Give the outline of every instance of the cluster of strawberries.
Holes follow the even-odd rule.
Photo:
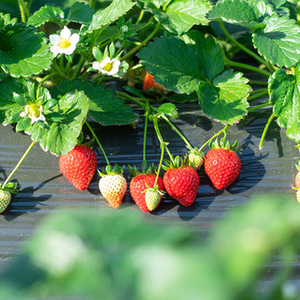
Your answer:
[[[228,143],[222,143],[221,147],[216,139],[211,145],[211,149],[207,153],[205,157],[203,153],[191,150],[184,160],[177,156],[171,161],[167,161],[163,167],[165,171],[163,177],[161,178],[153,165],[148,168],[144,166],[141,172],[129,166],[129,171],[133,176],[130,181],[129,188],[131,197],[143,212],[150,212],[156,209],[160,203],[165,193],[185,206],[191,206],[195,201],[200,183],[198,171],[203,164],[206,173],[216,189],[225,189],[235,181],[240,174],[241,166],[241,161],[236,152],[237,142],[232,146]],[[97,158],[95,152],[89,147],[82,145],[78,145],[67,154],[60,157],[59,164],[62,174],[79,190],[83,190],[87,189],[97,169]],[[102,195],[114,209],[120,206],[128,187],[127,182],[123,174],[124,168],[108,165],[105,172],[98,172],[101,177],[99,184],[99,189]]]

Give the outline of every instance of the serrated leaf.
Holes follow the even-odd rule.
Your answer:
[[[167,6],[165,12],[157,9],[152,9],[152,13],[154,13],[155,18],[169,31],[175,34],[181,35],[189,30],[193,25],[198,24],[207,25],[208,21],[205,16],[211,6],[209,1],[203,0],[174,0]]]
[[[13,26],[9,25],[4,27],[0,32],[0,64],[4,71],[14,77],[27,77],[38,74],[50,68],[53,55],[48,48],[47,41],[34,27],[26,27],[24,24],[18,23]]]
[[[104,26],[106,26],[117,20],[118,18],[122,16],[128,11],[135,5],[135,3],[129,0],[114,0],[108,7],[102,10],[97,11],[93,16],[91,23],[88,29],[88,31],[93,31],[98,29]]]
[[[91,23],[92,19],[94,13],[90,6],[82,2],[75,2],[70,8],[68,14],[65,18],[68,22],[73,22],[88,25]]]
[[[154,40],[154,42],[150,42],[147,46],[142,49],[138,55],[141,60],[141,63],[146,66],[149,72],[155,76],[155,81],[163,86],[167,89],[179,93],[190,93],[197,90],[197,87],[201,80],[206,80],[201,66],[201,61],[197,55],[190,46],[186,45],[181,39],[174,37],[167,38],[163,37]]]
[[[104,85],[95,85],[90,82],[82,82],[78,79],[70,82],[65,81],[61,83],[59,87],[54,89],[53,93],[56,98],[65,93],[72,91],[76,89],[83,90],[89,99],[89,115],[93,117],[99,123],[104,126],[117,125],[124,125],[128,124],[137,120],[137,116],[133,113],[131,107],[125,104],[123,100],[115,96],[115,92],[106,88]]]
[[[55,5],[50,5],[46,4],[46,5],[42,7],[38,10],[31,16],[28,19],[27,24],[32,26],[39,27],[47,22],[54,21],[60,21],[64,19],[64,11],[59,7]]]
[[[270,17],[264,19],[265,28],[257,30],[253,35],[253,39],[254,45],[257,49],[259,53],[273,64],[281,67],[285,67],[289,68],[295,66],[300,60],[300,52],[299,48],[300,40],[300,27],[297,25],[295,20],[289,19],[285,17],[280,17],[275,14]]]
[[[158,107],[157,111],[160,113],[162,113],[172,118],[177,119],[179,118],[179,115],[176,106],[172,103],[164,103]]]
[[[274,104],[273,111],[274,115],[277,117],[277,124],[282,128],[286,128],[286,133],[288,137],[298,143],[300,142],[300,94],[299,90],[300,86],[300,75],[299,64],[295,71],[295,76],[291,74],[287,74],[283,69],[278,69],[272,76],[269,83],[270,95],[270,101]]]
[[[34,124],[25,131],[27,134],[31,135],[32,140],[40,143],[40,145],[44,151],[49,151],[53,154],[60,155],[68,153],[77,143],[77,138],[81,132],[83,123],[87,115],[89,105],[87,97],[83,91],[73,91],[62,96],[58,101],[58,105],[55,112],[63,114],[66,118],[59,122],[52,122],[43,128],[37,123]]]
[[[214,6],[212,8],[207,15],[208,20],[222,21],[246,27],[252,30],[255,30],[264,26],[258,22],[258,18],[254,9],[247,1],[233,0],[223,0],[225,1],[220,1]]]
[[[188,42],[194,49],[198,55],[201,62],[202,69],[206,77],[211,80],[217,75],[223,71],[224,66],[224,62],[222,49],[220,45],[216,43],[212,37],[208,36],[204,36],[204,34],[198,31],[191,31],[184,37],[187,44]]]
[[[237,72],[233,72],[233,70],[228,70],[217,76],[211,84],[207,82],[201,82],[198,91],[199,102],[204,113],[215,120],[222,122],[224,124],[232,124],[237,122],[247,114],[247,109],[248,105],[247,98],[251,89],[251,88],[247,83],[248,79],[242,77],[242,73]]]

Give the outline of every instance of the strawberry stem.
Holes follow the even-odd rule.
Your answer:
[[[34,145],[35,143],[35,141],[33,141],[28,148],[19,161],[15,167],[9,175],[5,181],[2,186],[2,189],[4,189],[4,188],[8,183],[11,178],[17,170],[21,164],[24,160],[27,155],[30,151]]]
[[[100,141],[96,135],[94,131],[90,125],[86,120],[85,123],[89,129],[95,139],[101,150],[106,161],[107,165],[110,165],[109,161],[105,152],[104,148],[103,148],[101,143],[100,142]]]
[[[164,152],[166,144],[163,142],[164,143],[160,142],[161,152],[160,160],[159,165],[157,171],[157,173],[154,185],[153,187],[155,187],[157,184],[160,173],[160,172],[162,165],[164,156]]]
[[[165,114],[161,114],[161,116],[167,123],[178,135],[184,142],[189,149],[193,148],[192,146],[186,138],[178,129],[167,117]]]
[[[149,106],[147,102],[147,108],[145,114],[145,121],[144,128],[143,145],[143,162],[145,165],[146,161],[146,143],[147,135],[147,131],[149,116]]]
[[[220,134],[224,133],[224,137],[227,133],[227,131],[230,125],[228,123],[224,128],[215,134],[207,141],[200,147],[198,151],[202,151],[202,149],[214,139],[220,135]]]
[[[164,150],[165,148],[169,156],[172,163],[174,164],[174,161],[173,156],[167,146],[167,143],[165,143],[162,137],[161,133],[159,129],[157,118],[158,117],[154,115],[152,120],[154,125],[154,128],[155,130],[160,143],[160,144],[164,144]]]
[[[263,143],[267,132],[272,121],[275,116],[274,113],[272,113],[267,122],[263,131],[260,141],[259,146],[259,150],[263,149],[262,148]]]

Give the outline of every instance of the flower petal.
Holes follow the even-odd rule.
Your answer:
[[[109,63],[111,63],[111,61],[109,57],[105,57],[100,63],[99,67],[102,69],[103,68]]]
[[[78,42],[80,38],[79,34],[75,33],[71,35],[70,40],[71,44],[75,44],[75,46]]]
[[[51,35],[49,36],[50,42],[54,45],[58,45],[58,44],[60,40],[60,36],[56,34]]]
[[[98,61],[94,61],[96,62],[93,62],[92,67],[93,69],[101,71],[100,70],[100,63]]]
[[[64,27],[61,31],[60,36],[61,38],[66,39],[70,38],[71,34],[71,33],[70,29],[66,26],[64,26]]]

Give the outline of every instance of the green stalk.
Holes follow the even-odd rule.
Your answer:
[[[162,117],[168,124],[179,136],[184,142],[189,149],[193,148],[191,144],[189,142],[185,137],[177,128],[165,115],[165,114],[160,115],[162,116]]]
[[[243,51],[254,58],[259,62],[263,64],[264,65],[269,68],[270,66],[267,62],[258,55],[253,52],[235,40],[226,29],[223,23],[224,22],[219,22],[220,27],[223,32],[228,39]],[[272,69],[271,71],[273,71]]]
[[[37,87],[36,94],[36,99],[40,98],[39,97],[39,93],[42,86],[45,81],[56,74],[57,73],[51,73],[47,75],[39,82],[39,83]]]
[[[266,107],[271,105],[272,104],[268,102],[266,103],[265,103],[258,105],[257,106],[248,108],[248,113],[252,112],[259,109]]]
[[[160,143],[160,144],[164,144],[164,148],[165,148],[169,156],[172,163],[173,164],[175,164],[174,161],[173,157],[167,146],[167,145],[164,141],[160,131],[159,128],[157,118],[157,116],[153,116],[153,122],[155,131],[157,136]]]
[[[149,116],[149,109],[147,109],[145,113],[145,121],[144,128],[143,145],[143,162],[141,163],[145,164],[146,162],[146,143],[147,135],[147,131]]]
[[[267,122],[262,134],[259,145],[259,150],[263,149],[262,148],[263,143],[267,132],[272,121],[275,116],[274,113],[272,113]]]
[[[157,174],[154,184],[153,188],[154,187],[158,184],[157,183],[161,169],[163,161],[164,155],[165,143],[160,143],[161,151],[161,153],[159,165],[157,170]]]
[[[200,147],[198,151],[201,152],[204,147],[208,144],[214,139],[218,136],[223,133],[226,134],[228,129],[230,125],[228,123],[224,128],[215,134],[207,141]]]
[[[265,86],[269,84],[268,83],[264,81],[249,80],[249,84],[252,85],[261,85]]]
[[[145,104],[133,97],[132,97],[129,95],[123,92],[117,91],[116,90],[116,95],[120,97],[124,98],[131,101],[136,104],[140,106],[140,107],[145,109]]]
[[[247,64],[241,63],[236,62],[228,60],[227,58],[224,58],[224,62],[226,66],[227,65],[232,66],[249,70],[259,73],[260,73],[267,76],[268,78],[271,74],[270,73],[261,69]]]
[[[106,161],[107,165],[110,165],[110,163],[105,152],[104,148],[103,148],[101,143],[100,142],[100,141],[94,131],[90,125],[86,120],[85,123],[91,132],[96,141],[100,148]]]
[[[28,18],[30,15],[25,3],[24,0],[18,0],[20,10],[21,14],[22,22],[26,23],[26,17]]]
[[[125,55],[124,56],[122,59],[122,61],[126,60],[128,58],[138,51],[139,49],[148,43],[148,41],[150,41],[155,35],[159,29],[160,27],[160,23],[158,23],[151,34],[139,45],[134,48]]]
[[[260,91],[258,90],[253,92],[258,92],[258,93],[249,97],[248,96],[248,101],[252,101],[253,100],[258,99],[267,94],[268,94],[268,89],[261,89]]]
[[[35,143],[35,141],[33,141],[28,148],[19,161],[13,170],[10,174],[5,181],[2,186],[2,189],[4,189],[4,188],[14,174],[17,170],[28,154],[34,145]]]
[[[78,77],[80,74],[82,68],[85,62],[85,57],[83,56],[81,56],[75,70],[73,75],[72,77],[73,79]]]

